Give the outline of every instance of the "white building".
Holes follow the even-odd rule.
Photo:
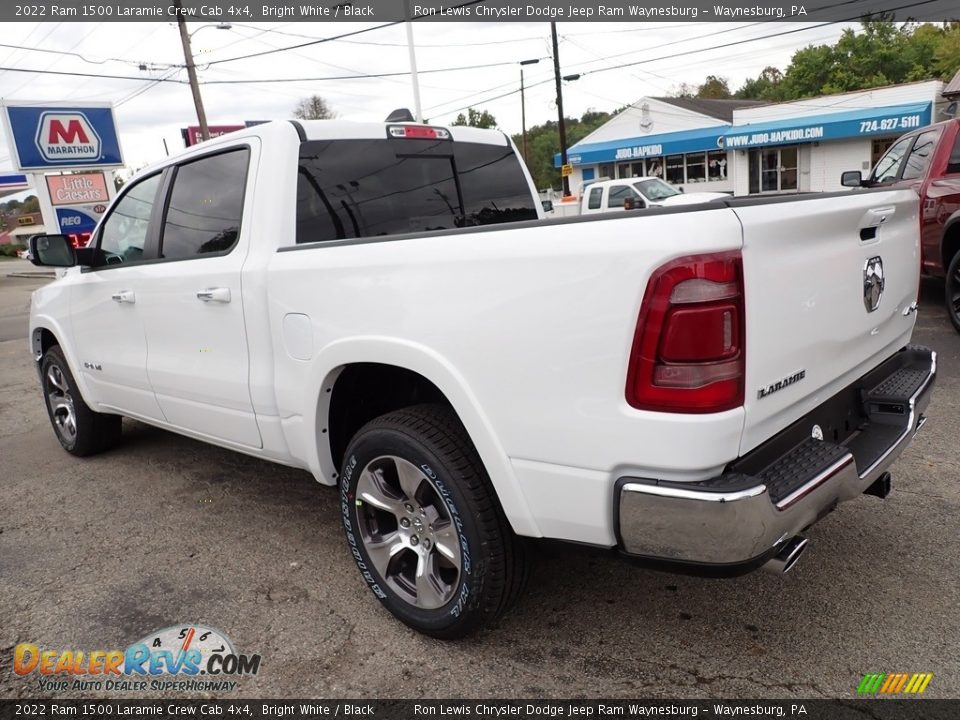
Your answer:
[[[579,196],[582,185],[596,179],[647,176],[657,176],[677,186],[697,185],[697,190],[734,191],[734,184],[729,172],[728,154],[724,148],[723,136],[732,125],[735,109],[763,104],[752,100],[722,100],[687,98],[645,97],[616,116],[568,149],[568,161],[574,168],[569,184],[573,193]]]
[[[947,118],[940,113],[946,104],[942,98],[943,82],[925,81],[782,103],[736,109],[733,114],[733,125],[724,138],[733,167],[734,191],[736,195],[841,190],[840,177],[844,170],[862,170],[865,175],[896,138],[908,131]]]
[[[593,179],[654,175],[684,189],[729,192],[737,195],[840,190],[840,174],[845,170],[869,170],[895,138],[912,129],[944,119],[943,82],[927,81],[775,104],[744,100],[713,100],[689,98],[643,98],[567,150],[569,163],[574,167],[569,186],[576,196]]]

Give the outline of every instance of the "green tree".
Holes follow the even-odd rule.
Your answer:
[[[20,209],[21,213],[28,214],[36,213],[40,212],[39,199],[34,195],[30,195],[25,198]]]
[[[487,129],[496,127],[497,123],[496,118],[486,110],[480,111],[473,108],[468,108],[467,115],[460,113],[450,125],[457,126],[467,126]]]
[[[696,98],[715,99],[727,99],[733,97],[726,78],[713,75],[709,75],[702,84],[698,86],[696,93]]]
[[[934,51],[934,63],[937,71],[942,79],[949,80],[960,70],[960,23],[956,23],[944,31],[939,44]]]
[[[298,119],[305,120],[334,119],[337,115],[325,99],[317,95],[313,95],[299,101],[293,111],[293,116]]]
[[[781,99],[783,90],[780,86],[783,80],[783,73],[777,68],[773,66],[767,66],[756,78],[746,80],[736,93],[736,97],[746,99],[752,99],[774,101]]]
[[[538,189],[552,188],[559,189],[562,185],[560,169],[554,166],[554,158],[560,149],[558,124],[555,120],[528,129],[528,167]],[[593,109],[589,109],[579,118],[565,118],[565,125],[568,147],[572,146],[609,120],[616,114]],[[522,135],[516,134],[513,139],[518,148],[522,146]]]

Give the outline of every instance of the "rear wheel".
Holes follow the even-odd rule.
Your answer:
[[[383,605],[402,622],[424,634],[447,639],[460,637],[499,617],[520,592],[526,576],[526,561],[522,541],[513,535],[478,456],[460,422],[448,407],[437,405],[422,405],[381,416],[364,426],[352,440],[346,452],[340,487],[344,527],[351,551],[366,582]]]
[[[956,331],[960,333],[960,251],[953,256],[947,271],[945,300],[949,318]]]
[[[46,351],[41,361],[41,379],[48,415],[57,437],[64,449],[73,455],[86,456],[108,449],[120,440],[122,418],[116,415],[93,412],[85,403],[59,346],[53,346]]]

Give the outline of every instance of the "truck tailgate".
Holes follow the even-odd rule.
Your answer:
[[[746,318],[746,354],[745,423],[739,453],[744,454],[816,406],[906,344],[914,325],[920,266],[918,197],[911,189],[801,196],[792,200],[752,200],[730,203],[742,223]]]

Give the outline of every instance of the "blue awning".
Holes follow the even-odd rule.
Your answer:
[[[568,149],[568,162],[573,165],[585,165],[610,162],[626,162],[643,158],[710,150],[715,150],[723,147],[723,136],[731,127],[725,124],[711,127],[668,133],[654,134],[631,138],[595,143],[578,143]],[[561,166],[559,152],[554,159],[556,168]]]
[[[931,120],[931,102],[861,109],[760,123],[735,125],[727,130],[723,140],[727,149],[732,149],[801,143],[879,135],[897,135],[929,124]]]

